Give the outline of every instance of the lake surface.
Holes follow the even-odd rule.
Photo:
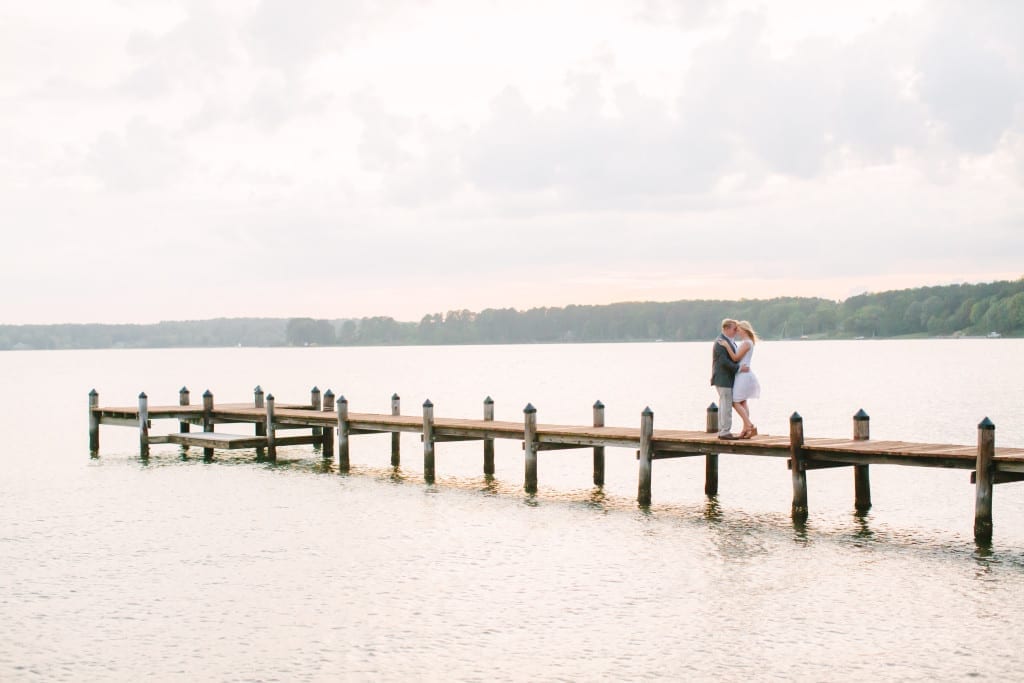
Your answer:
[[[523,455],[519,442],[496,442],[496,475],[484,478],[480,443],[439,443],[436,484],[424,485],[419,437],[404,434],[402,467],[391,469],[389,436],[353,436],[351,474],[341,475],[308,446],[281,449],[277,465],[255,463],[252,451],[222,452],[205,464],[198,449],[183,458],[175,446],[154,446],[148,463],[139,461],[134,430],[103,426],[99,459],[88,457],[87,392],[96,387],[103,405],[133,405],[144,390],[153,406],[177,402],[179,387],[190,387],[194,403],[209,388],[218,402],[250,401],[256,383],[282,402],[306,401],[313,384],[346,396],[354,412],[389,412],[391,393],[401,394],[404,413],[417,414],[428,397],[439,417],[477,417],[490,394],[498,420],[519,420],[529,401],[541,422],[589,424],[594,400],[605,403],[607,424],[637,426],[644,406],[655,411],[655,427],[701,429],[714,394],[709,385],[710,343],[466,347],[123,350],[0,353],[3,470],[0,476],[0,680],[280,680],[897,680],[1019,679],[1024,659],[1024,483],[995,487],[993,544],[978,548],[972,537],[974,494],[968,471],[871,466],[872,510],[854,515],[852,469],[809,472],[810,520],[796,527],[789,518],[792,488],[784,460],[722,455],[718,499],[703,496],[703,458],[654,462],[652,507],[636,506],[637,467],[633,451],[608,448],[606,486],[592,486],[589,450],[541,452],[538,495],[523,493]],[[870,414],[872,438],[973,444],[982,417],[996,423],[996,445],[1024,446],[1024,340],[762,342],[754,362],[764,391],[752,410],[761,433],[788,434],[788,416],[798,410],[808,436],[850,436],[853,413],[862,408]],[[155,422],[154,434],[172,429],[172,422]]]

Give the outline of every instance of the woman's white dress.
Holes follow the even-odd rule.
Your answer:
[[[760,394],[760,387],[758,379],[752,370],[745,372],[737,372],[734,383],[733,390],[733,401],[738,402],[749,399],[759,398]],[[741,367],[745,366],[749,367],[751,362],[754,349],[752,345],[750,349],[740,361]],[[744,344],[750,344],[750,341],[743,340],[737,350],[742,350]]]

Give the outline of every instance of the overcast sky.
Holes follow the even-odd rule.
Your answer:
[[[0,0],[0,322],[135,322],[244,316],[337,318],[381,314],[412,321],[435,311],[626,301],[812,295],[840,299],[855,293],[933,284],[1015,279],[1024,275],[1024,2],[615,0],[416,0],[385,2],[330,0],[36,0]]]

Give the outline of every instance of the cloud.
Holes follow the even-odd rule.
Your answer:
[[[133,119],[121,134],[106,132],[99,135],[92,145],[85,159],[85,171],[99,178],[105,187],[112,190],[133,191],[158,188],[169,184],[180,175],[186,164],[186,155],[180,145],[164,130],[143,119]]]
[[[1024,108],[1024,31],[1018,27],[1017,36],[992,26],[993,16],[984,14],[977,16],[970,12],[957,11],[945,16],[928,38],[921,52],[917,66],[919,70],[918,90],[932,117],[944,130],[950,141],[961,151],[970,154],[982,154],[992,152],[1004,134],[1013,126],[1016,113]],[[1024,22],[1024,14],[1017,10],[1010,10],[1023,16],[1016,17],[1017,22]]]

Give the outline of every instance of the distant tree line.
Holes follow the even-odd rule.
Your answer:
[[[244,318],[167,322],[145,325],[71,324],[49,325],[0,325],[0,349],[46,349],[349,345],[412,345],[702,340],[715,336],[723,316],[749,320],[768,339],[987,335],[993,331],[1005,336],[1024,336],[1024,278],[1014,281],[929,287],[858,295],[839,302],[817,298],[782,297],[765,300],[700,300],[669,302],[643,302],[557,308],[511,309],[460,310],[426,315],[418,322],[401,322],[389,317],[367,317],[359,319],[286,319]]]

